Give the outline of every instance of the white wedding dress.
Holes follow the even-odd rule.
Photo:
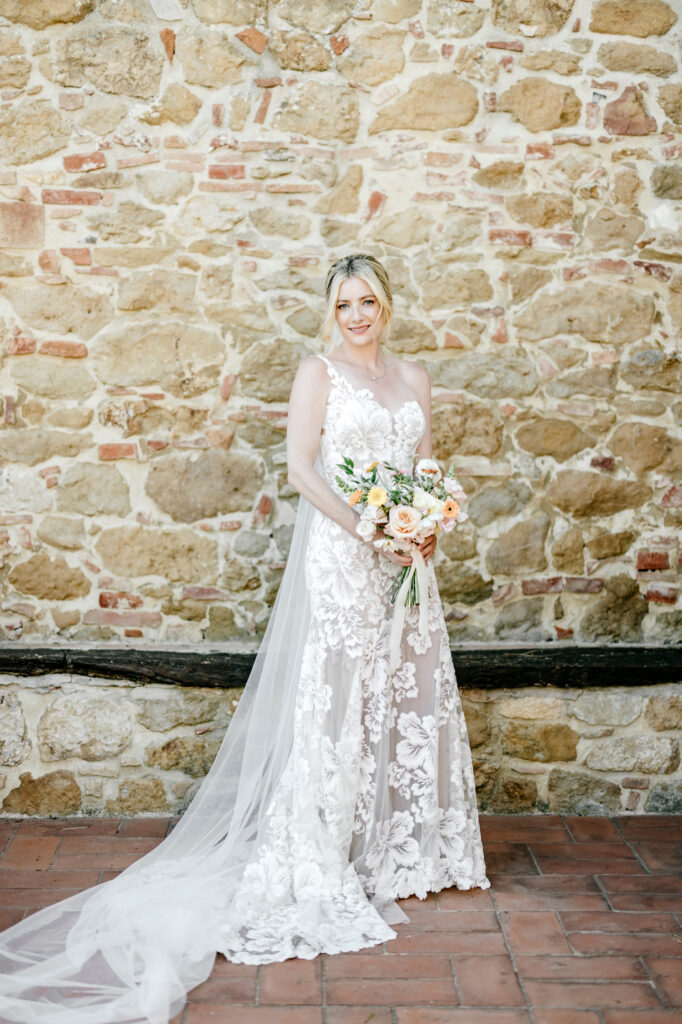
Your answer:
[[[29,1024],[163,1024],[183,1006],[186,992],[209,975],[217,950],[236,962],[261,963],[361,949],[394,937],[390,923],[405,918],[392,901],[454,886],[487,888],[470,749],[432,564],[428,564],[428,632],[419,633],[419,609],[407,609],[400,667],[389,671],[390,587],[399,569],[302,500],[287,570],[261,651],[215,764],[187,812],[166,841],[116,879],[33,915],[0,936],[0,1021]],[[368,389],[358,390],[326,359],[331,381],[317,468],[335,490],[339,462],[347,455],[361,468],[378,459],[410,472],[425,423],[416,400],[387,410]]]

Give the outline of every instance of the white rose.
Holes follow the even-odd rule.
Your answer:
[[[414,487],[413,505],[422,512],[429,513],[433,511],[438,506],[438,499],[430,493],[419,487]]]
[[[466,495],[460,483],[453,477],[445,477],[443,483],[445,490],[451,497],[459,499],[465,498]]]
[[[368,542],[372,539],[376,531],[376,527],[374,523],[370,518],[363,515],[356,526],[356,531],[363,541]]]

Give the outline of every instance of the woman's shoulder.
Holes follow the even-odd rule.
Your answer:
[[[307,387],[319,388],[330,383],[330,375],[329,366],[324,357],[316,354],[310,354],[302,359],[300,363],[296,374],[297,380]]]
[[[418,393],[430,389],[430,378],[427,370],[422,366],[412,361],[396,359],[395,365],[398,370],[403,381],[410,387]]]

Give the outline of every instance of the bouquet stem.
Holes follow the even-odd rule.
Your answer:
[[[408,573],[412,573],[405,600],[405,605],[414,606],[420,603],[419,589],[416,571],[414,571],[414,565],[404,566],[392,585],[390,592],[390,599],[392,604],[395,604],[400,589]]]

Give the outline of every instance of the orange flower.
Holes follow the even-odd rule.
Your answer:
[[[362,492],[359,488],[350,494],[348,498],[348,502],[351,507],[355,506],[362,498]]]
[[[454,518],[458,515],[460,508],[458,502],[451,498],[446,500],[443,510],[444,518],[449,519]]]

